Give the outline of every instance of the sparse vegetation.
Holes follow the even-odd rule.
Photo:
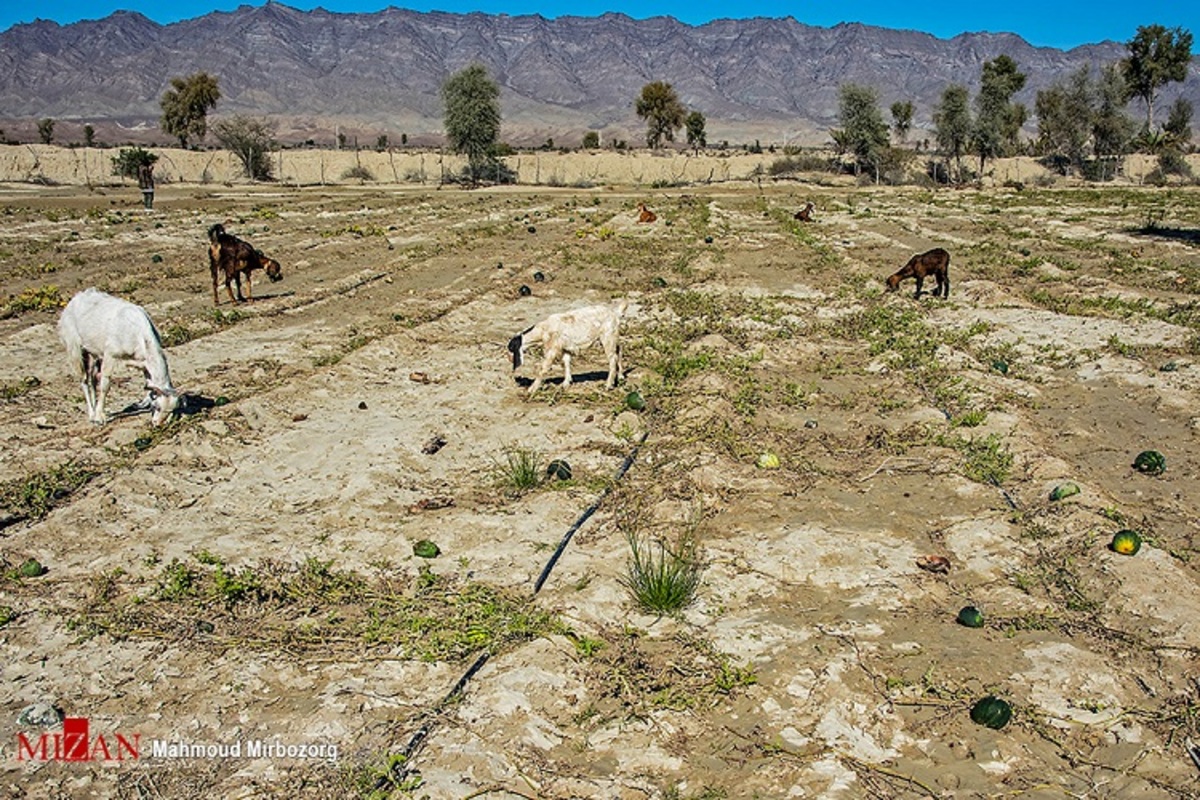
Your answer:
[[[639,608],[652,613],[671,614],[680,612],[693,601],[700,583],[703,566],[701,554],[694,533],[686,532],[670,547],[662,540],[651,541],[644,537],[629,532],[626,537],[630,550],[626,571],[622,581]]]

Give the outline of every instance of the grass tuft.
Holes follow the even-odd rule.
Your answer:
[[[693,602],[699,586],[703,565],[698,545],[693,534],[682,536],[676,549],[668,549],[664,541],[650,542],[634,533],[627,533],[627,539],[631,551],[626,574],[621,580],[639,607],[644,610],[662,614],[675,614]]]
[[[504,450],[504,461],[496,463],[494,471],[496,480],[501,487],[514,494],[520,494],[535,488],[541,483],[543,475],[542,456],[538,450],[529,448],[509,447]]]

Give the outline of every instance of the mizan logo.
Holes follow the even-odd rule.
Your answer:
[[[140,734],[136,733],[129,736],[118,733],[107,736],[99,734],[91,738],[88,718],[68,718],[63,719],[63,729],[61,733],[43,733],[31,740],[24,732],[17,732],[17,761],[51,761],[84,762],[137,760],[139,756]]]

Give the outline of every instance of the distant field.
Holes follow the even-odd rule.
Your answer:
[[[0,181],[47,180],[0,185],[0,601],[2,741],[15,743],[21,708],[45,700],[102,731],[140,732],[143,742],[336,744],[338,761],[281,757],[155,758],[114,766],[3,760],[3,782],[21,796],[220,797],[427,797],[650,798],[1022,796],[1194,797],[1198,776],[1182,742],[1200,738],[1200,304],[1200,189],[1040,185],[1031,162],[1010,162],[988,190],[851,187],[847,179],[745,180],[764,157],[739,156],[707,182],[722,160],[609,155],[521,156],[522,179],[539,170],[542,184],[469,191],[436,185],[437,155],[360,154],[382,185],[338,181],[354,154],[285,153],[280,185],[242,185],[222,154],[164,151],[155,211],[143,212],[135,186],[110,186],[104,152],[2,147]],[[54,330],[61,304],[90,285],[143,304],[156,321],[188,413],[158,430],[142,414],[91,426]],[[538,353],[514,374],[506,342],[554,311],[621,298],[632,302],[623,329],[626,375],[608,392],[599,348],[574,360],[577,385],[525,396]],[[213,305],[204,231],[218,220],[283,264],[283,282],[256,281],[254,303]],[[680,558],[701,577],[694,600],[677,616],[640,609],[627,591],[634,543],[652,556]],[[938,245],[951,252],[949,300],[884,291],[886,277],[916,253]],[[998,732],[971,722],[972,704],[992,693],[1012,703],[1013,720]],[[110,411],[143,395],[141,374],[121,368]],[[533,587],[571,526],[601,497],[535,596]],[[1136,528],[1145,543],[1134,557],[1109,550],[1114,532]],[[1161,451],[1167,470],[1156,476],[1131,467],[1142,450]],[[445,695],[483,654],[490,656],[448,704]],[[955,623],[965,605],[983,610],[981,629]],[[570,462],[569,481],[545,478],[550,459]],[[917,568],[931,554],[950,560],[946,575]],[[29,557],[49,568],[40,578],[18,574]],[[687,167],[690,185],[651,188]],[[635,222],[639,201],[659,215],[651,226]],[[1051,491],[1070,481],[1081,492],[1054,502]],[[422,539],[438,545],[435,559],[413,554]],[[520,464],[531,464],[534,486],[515,481]],[[640,412],[625,403],[631,389],[647,401]],[[792,219],[811,200],[814,222]],[[406,179],[416,157],[426,179]]]
[[[601,150],[569,152],[524,152],[503,159],[522,184],[557,187],[590,188],[608,185],[657,188],[739,181],[797,180],[826,185],[853,185],[854,177],[819,171],[776,174],[782,162],[787,160],[782,152],[751,154],[742,150],[706,151],[697,155],[687,151],[625,151]],[[273,159],[273,174],[279,184],[296,186],[341,185],[439,184],[444,175],[462,171],[464,159],[430,150],[395,149],[384,152],[369,150],[283,150]],[[112,174],[112,159],[121,149],[66,148],[46,145],[0,145],[0,182],[99,187],[124,184],[136,187],[136,182],[123,181]],[[159,184],[246,184],[240,163],[228,150],[196,151],[167,148],[151,148],[159,157],[155,172]],[[1047,186],[1076,183],[1056,176],[1030,157],[989,162],[984,184],[1026,183]],[[1155,158],[1142,155],[1129,156],[1116,183],[1140,185],[1155,168]],[[910,179],[917,182],[929,156],[914,153]],[[1200,154],[1188,157],[1193,171],[1200,174]]]

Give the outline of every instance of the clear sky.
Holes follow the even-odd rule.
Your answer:
[[[694,26],[720,17],[792,17],[808,25],[831,27],[841,22],[856,22],[888,28],[919,30],[944,39],[965,32],[1012,32],[1033,44],[1067,49],[1082,44],[1131,40],[1139,25],[1160,24],[1170,28],[1182,27],[1200,38],[1200,1],[1187,0],[970,0],[948,3],[919,0],[860,0],[848,4],[827,0],[784,2],[780,0],[754,0],[746,4],[725,2],[606,0],[437,0],[431,2],[391,3],[418,11],[481,12],[492,14],[560,16],[597,16],[611,10],[637,18],[666,14]],[[232,0],[27,0],[0,0],[0,31],[41,17],[64,25],[83,19],[98,19],[118,10],[136,11],[162,24],[203,15],[212,11],[232,11],[243,3]],[[388,7],[386,0],[293,0],[284,4],[307,11],[318,6],[335,13],[371,13]],[[263,5],[260,0],[248,5]]]

